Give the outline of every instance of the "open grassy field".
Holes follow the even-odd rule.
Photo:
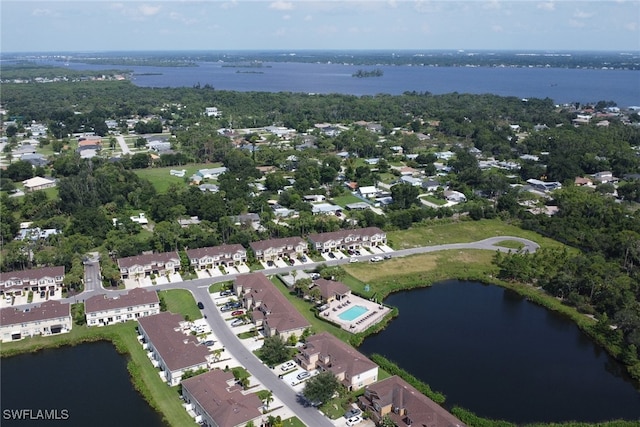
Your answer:
[[[137,169],[134,171],[139,177],[147,179],[151,182],[158,193],[165,193],[172,184],[181,184],[185,185],[185,178],[188,178],[200,169],[221,167],[222,163],[200,163],[198,164],[190,164],[182,166],[164,167],[158,167],[142,169]],[[185,177],[182,178],[170,175],[170,170],[186,170]]]
[[[562,248],[563,244],[551,239],[544,237],[537,233],[519,228],[515,225],[511,225],[499,219],[473,221],[469,220],[444,222],[438,221],[416,225],[407,230],[400,230],[387,232],[387,239],[394,249],[401,249],[442,244],[472,242],[496,236],[512,236],[530,239],[544,247],[553,248]]]
[[[435,282],[452,278],[481,280],[486,279],[496,274],[498,270],[491,262],[494,253],[490,251],[478,250],[452,250],[395,258],[378,263],[355,263],[345,265],[345,269],[357,282],[350,279],[343,281],[355,291],[367,297],[375,297],[381,299],[395,291],[417,287],[428,286]],[[365,284],[369,286],[369,290],[365,291]]]
[[[174,313],[179,313],[184,316],[189,316],[189,319],[194,320],[199,319],[203,316],[198,308],[197,309],[196,302],[189,291],[181,289],[175,289],[173,290],[165,290],[159,292],[159,296],[164,299],[168,311]]]

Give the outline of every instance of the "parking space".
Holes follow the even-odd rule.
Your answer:
[[[238,271],[238,272],[242,274],[251,272],[250,271],[250,268],[245,264],[240,264],[236,266],[236,268]]]
[[[208,270],[201,270],[199,269],[195,271],[198,278],[201,279],[210,278],[211,276],[211,275]]]
[[[274,262],[276,266],[281,268],[289,266],[285,260],[282,259],[278,259],[274,261]]]
[[[383,251],[388,253],[389,252],[393,252],[394,250],[388,246],[386,245],[381,245],[377,247],[379,248]]]

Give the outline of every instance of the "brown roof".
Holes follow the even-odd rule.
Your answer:
[[[66,317],[70,317],[70,303],[61,303],[55,300],[51,300],[42,303],[40,306],[31,307],[28,311],[19,310],[14,308],[5,308],[0,311],[0,323],[4,326],[59,318]]]
[[[118,266],[121,268],[129,268],[135,266],[143,266],[157,264],[164,264],[172,260],[180,262],[180,258],[177,252],[166,252],[164,253],[157,253],[121,258],[117,260]]]
[[[350,289],[348,286],[341,282],[321,278],[314,281],[314,282],[318,287],[320,289],[321,295],[325,300],[338,295],[343,295],[349,293]]]
[[[310,326],[309,322],[299,313],[287,299],[263,273],[253,273],[251,274],[243,275],[236,278],[236,283],[242,287],[245,299],[249,298],[253,300],[253,306],[259,306],[260,311],[264,314],[265,321],[271,329],[280,332],[284,332],[296,329],[305,328]]]
[[[46,267],[33,269],[8,272],[0,274],[0,284],[10,281],[22,281],[23,283],[31,281],[37,281],[44,278],[52,278],[64,276],[65,272],[64,266],[57,266],[53,267]]]
[[[83,139],[85,140],[80,140],[78,144],[79,147],[91,146],[100,145],[101,143],[101,139]]]
[[[181,315],[168,312],[162,312],[155,315],[139,318],[138,323],[143,328],[153,345],[164,361],[169,370],[174,371],[189,368],[204,363],[209,355],[209,352],[206,346],[199,345],[196,336],[185,334],[178,329],[183,319]]]
[[[203,374],[184,380],[182,386],[200,405],[219,427],[232,427],[245,424],[250,421],[263,415],[259,409],[263,405],[256,393],[243,394],[240,386],[234,384],[228,385],[234,378],[232,373],[216,369]]]
[[[337,375],[344,373],[347,381],[354,377],[377,367],[377,365],[361,353],[354,348],[327,332],[324,332],[308,337],[302,352],[308,355],[318,354],[322,366]]]
[[[250,243],[251,248],[255,251],[263,251],[270,248],[277,248],[291,246],[295,247],[302,243],[306,245],[307,243],[300,237],[296,236],[294,237],[283,238],[264,240]]]
[[[398,425],[410,425],[436,427],[445,427],[466,426],[463,423],[439,405],[421,393],[416,389],[398,376],[393,376],[366,387],[367,390],[365,394],[373,402],[378,402],[381,408],[390,405],[395,408],[400,408],[399,414],[393,411],[388,414],[391,419]]]
[[[111,310],[121,308],[131,307],[155,303],[159,303],[159,299],[157,293],[153,291],[148,291],[142,288],[136,288],[125,294],[110,298],[105,295],[96,295],[89,298],[85,301],[85,312],[87,313]]]
[[[206,256],[223,256],[228,258],[232,257],[235,253],[240,252],[246,252],[245,248],[239,244],[232,244],[228,245],[223,245],[212,247],[199,248],[195,249],[190,249],[186,251],[187,255],[189,259],[198,259],[202,258]]]
[[[376,227],[365,227],[367,228],[342,230],[331,232],[311,234],[307,237],[314,243],[319,242],[325,242],[331,240],[342,240],[350,236],[354,241],[360,240],[364,236],[370,237],[377,234],[385,234],[380,228]]]

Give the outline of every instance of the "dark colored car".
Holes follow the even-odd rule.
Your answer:
[[[331,259],[335,258],[335,256],[332,252],[328,252],[330,253],[328,254],[329,258],[333,258]]]
[[[197,306],[200,310],[204,309],[204,306],[202,302],[199,302],[198,301]]]
[[[382,258],[387,259],[391,259],[392,257],[392,255],[388,254],[387,254]]]
[[[361,410],[357,408],[351,408],[344,414],[344,418],[348,419],[359,415],[361,414]]]

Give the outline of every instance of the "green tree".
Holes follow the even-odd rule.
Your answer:
[[[324,371],[306,381],[305,386],[302,392],[303,396],[310,402],[327,402],[339,388],[340,384],[334,374],[329,371]]]
[[[260,359],[265,362],[269,366],[274,366],[284,362],[290,358],[290,352],[281,336],[277,335],[265,338],[263,345],[259,352]]]

